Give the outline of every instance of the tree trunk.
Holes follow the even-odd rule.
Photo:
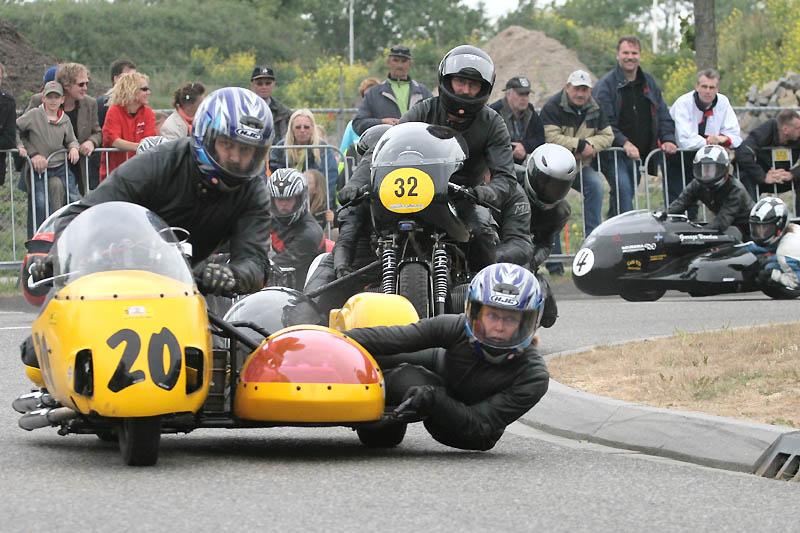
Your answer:
[[[709,68],[718,69],[717,46],[717,35],[715,23],[715,0],[694,0],[695,39],[696,63],[698,71]]]

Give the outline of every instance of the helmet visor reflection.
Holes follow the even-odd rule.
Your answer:
[[[459,54],[448,57],[444,60],[443,75],[457,75],[471,79],[477,79],[491,85],[493,79],[494,69],[493,64],[484,58],[473,54]]]

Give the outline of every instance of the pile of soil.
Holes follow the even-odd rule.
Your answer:
[[[493,59],[496,71],[496,81],[489,103],[502,98],[507,80],[515,76],[525,76],[531,81],[532,89],[530,101],[538,111],[548,98],[563,88],[569,74],[578,69],[588,71],[594,82],[598,78],[578,59],[576,53],[540,31],[530,30],[517,26],[512,26],[505,29],[489,41],[483,48]]]
[[[16,98],[18,107],[24,107],[27,102],[26,94],[30,94],[41,91],[43,76],[47,69],[61,62],[57,57],[42,54],[11,24],[7,20],[0,19],[0,58],[5,67],[2,89]]]

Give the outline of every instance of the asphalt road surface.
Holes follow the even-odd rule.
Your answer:
[[[26,432],[19,428],[10,401],[31,387],[22,371],[17,349],[35,316],[29,308],[0,310],[0,429],[0,488],[2,494],[0,531],[52,530],[57,531],[203,531],[254,528],[265,530],[377,530],[513,531],[540,530],[797,531],[796,503],[800,500],[800,484],[776,481],[557,438],[514,424],[491,452],[467,452],[449,449],[433,441],[419,424],[412,426],[400,448],[376,451],[361,447],[354,432],[341,428],[319,429],[199,430],[190,434],[164,436],[158,465],[150,468],[124,467],[115,444],[103,443],[93,436],[58,436],[53,428]],[[656,303],[627,303],[617,298],[585,298],[566,293],[558,300],[561,317],[553,329],[541,332],[541,346],[545,353],[568,351],[583,347],[676,333],[800,320],[800,302],[777,302],[755,295],[694,299],[669,295]]]

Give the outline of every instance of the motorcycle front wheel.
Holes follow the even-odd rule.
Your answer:
[[[120,451],[126,465],[133,466],[150,466],[155,465],[158,459],[161,431],[161,421],[159,416],[151,417],[126,418],[122,420],[118,432]]]
[[[761,287],[761,291],[766,295],[773,299],[782,300],[796,299],[800,294],[800,289],[790,289],[786,287],[771,284],[769,285],[765,285]]]
[[[403,423],[398,423],[385,426],[378,429],[358,429],[357,434],[360,440],[365,446],[373,448],[388,448],[398,446],[404,438],[407,428],[407,424]]]
[[[428,270],[425,265],[418,263],[408,263],[402,267],[399,273],[398,288],[398,293],[408,299],[415,308],[420,319],[430,317],[432,314],[430,292],[430,284]]]

